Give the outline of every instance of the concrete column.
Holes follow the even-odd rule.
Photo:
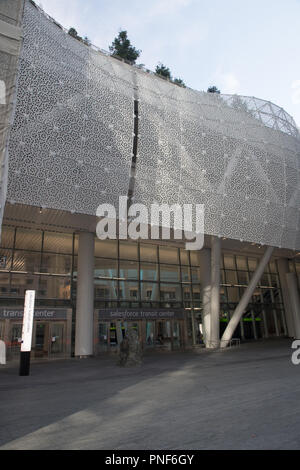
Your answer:
[[[211,304],[210,327],[210,335],[209,340],[207,343],[207,347],[212,348],[218,348],[220,344],[220,271],[221,249],[221,242],[220,238],[213,236],[211,246]]]
[[[202,316],[203,338],[204,342],[207,348],[207,343],[210,338],[210,321],[211,299],[211,249],[203,249],[199,251],[198,255],[200,271],[200,284],[201,288],[202,308]]]
[[[237,326],[246,308],[257,285],[263,273],[265,268],[271,257],[274,249],[273,247],[268,247],[265,252],[252,277],[249,284],[242,297],[238,305],[235,310],[233,315],[222,337],[221,343],[221,347],[224,348],[228,345]]]
[[[288,337],[295,337],[295,333],[293,313],[290,301],[289,294],[288,286],[287,284],[286,273],[289,273],[289,263],[287,258],[282,258],[277,260],[277,263],[281,288],[284,306],[286,323]]]
[[[294,325],[294,336],[296,339],[300,339],[300,298],[298,286],[297,277],[295,273],[286,273],[286,278],[290,300],[291,307],[293,315]]]
[[[78,261],[77,292],[76,305],[76,323],[75,346],[75,356],[83,357],[93,355],[93,326],[94,304],[94,234],[92,233],[83,232],[79,234]]]

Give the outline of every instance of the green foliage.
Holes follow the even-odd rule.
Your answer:
[[[215,93],[220,94],[220,90],[215,86],[210,86],[207,90],[208,93]]]
[[[69,29],[68,34],[74,38],[81,41],[82,39],[78,34],[75,28],[73,28],[73,27]]]
[[[182,87],[186,88],[186,86],[184,82],[181,78],[176,78],[173,80],[173,84],[174,83]]]
[[[160,63],[156,66],[155,73],[158,75],[160,75],[171,80],[171,74],[170,69],[161,63]]]
[[[132,46],[130,41],[127,35],[127,31],[120,31],[118,36],[114,40],[109,48],[112,56],[117,56],[130,62],[135,64],[136,59],[141,55],[141,51]]]
[[[75,28],[71,27],[68,32],[69,35],[79,41],[84,43],[85,45],[90,46],[91,44],[91,42],[87,36],[86,35],[83,39],[82,37],[78,35],[77,30]]]

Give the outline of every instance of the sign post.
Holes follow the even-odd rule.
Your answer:
[[[20,358],[20,363],[19,376],[28,376],[30,369],[30,356],[32,340],[33,320],[34,314],[35,292],[34,290],[27,290],[25,296],[24,314],[23,318],[22,337],[21,349]]]

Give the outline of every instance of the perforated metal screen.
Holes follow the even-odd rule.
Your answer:
[[[7,187],[8,159],[8,153],[7,149],[9,132],[12,121],[16,88],[17,67],[21,43],[21,32],[20,25],[23,12],[23,0],[1,0],[0,5],[0,234],[1,232],[1,225],[5,203]]]
[[[10,139],[10,170],[8,190],[8,198],[13,201],[89,214],[95,214],[97,206],[103,202],[117,204],[119,194],[127,195],[131,160],[133,119],[133,97],[131,87],[118,69],[119,64],[74,39],[46,17],[41,10],[26,2],[24,21],[24,44],[21,58],[16,116]]]
[[[257,98],[211,94],[180,87],[122,63],[78,42],[31,4],[26,2],[24,25],[24,44],[20,67],[17,111],[10,141],[10,166],[8,198],[17,202],[90,214],[94,214],[98,205],[103,202],[117,204],[119,195],[128,195],[133,144],[134,115],[133,96],[139,99],[139,134],[133,202],[141,202],[148,205],[155,201],[162,203],[205,203],[205,233],[241,240],[300,250],[300,141],[295,122],[282,108]]]

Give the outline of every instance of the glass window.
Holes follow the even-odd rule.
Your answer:
[[[248,261],[249,271],[255,271],[257,266],[257,258],[250,258],[249,256]]]
[[[117,260],[111,259],[99,258],[95,258],[94,263],[94,276],[96,277],[111,278],[117,278],[118,276],[118,265]]]
[[[270,286],[270,284],[269,275],[265,273],[261,276],[261,278],[259,284],[262,286]]]
[[[276,288],[274,290],[273,288],[274,301],[279,304],[282,303],[282,297],[281,290]]]
[[[236,269],[235,264],[234,256],[232,255],[224,254],[224,265],[225,269],[231,269],[235,270]]]
[[[274,274],[272,274],[270,275],[271,281],[271,286],[274,287],[279,287],[279,282],[278,275]]]
[[[118,286],[118,282],[116,281],[102,280],[95,279],[94,282],[94,287],[95,297],[96,299],[107,300],[117,300]]]
[[[190,263],[189,255],[190,253],[189,251],[181,248],[180,251],[180,261],[182,265],[189,265]]]
[[[30,275],[22,274],[12,274],[11,281],[11,288],[10,290],[11,296],[16,297],[20,297],[24,298],[25,296],[25,291],[28,289],[32,290],[36,290],[37,293],[39,289],[39,276]]]
[[[243,295],[246,289],[246,287],[241,287],[237,288],[239,289],[239,298],[240,300]]]
[[[193,304],[195,308],[200,308],[201,306],[201,295],[200,286],[194,285],[193,284],[192,288]]]
[[[226,279],[226,283],[231,284],[237,284],[237,275],[236,271],[227,270],[225,271]]]
[[[189,286],[183,286],[183,290],[182,288],[183,294],[183,301],[184,307],[189,308],[193,307],[192,306],[192,298],[191,287]]]
[[[37,297],[43,298],[54,299],[70,299],[70,277],[46,276],[41,276],[39,282],[39,287]]]
[[[138,282],[123,281],[119,281],[119,298],[123,300],[124,299],[128,300],[137,301],[139,300],[139,286]]]
[[[159,277],[158,276],[158,265],[149,263],[142,263],[140,267],[140,279],[143,280],[149,280],[158,281]]]
[[[10,227],[2,226],[1,239],[1,246],[7,248],[13,248],[14,239],[15,229]]]
[[[42,260],[42,265],[41,272],[45,273],[54,274],[71,274],[72,257],[68,255],[63,255],[43,253]]]
[[[45,232],[44,236],[43,251],[49,252],[69,254],[73,254],[72,253],[73,234],[61,233],[49,232]]]
[[[181,273],[182,281],[189,282],[191,281],[190,268],[187,266],[182,266],[181,269]]]
[[[97,237],[95,240],[95,257],[116,258],[118,257],[118,251],[117,240],[99,240]]]
[[[248,270],[247,261],[246,257],[244,256],[236,256],[236,262],[238,271],[239,270]]]
[[[141,300],[144,301],[154,302],[159,300],[159,284],[157,283],[143,282],[141,284]]]
[[[179,266],[160,265],[160,280],[162,281],[166,281],[170,282],[171,281],[176,282],[180,280],[180,273]]]
[[[198,268],[191,268],[191,272],[192,282],[200,282],[200,269]]]
[[[160,263],[173,264],[179,264],[178,253],[178,249],[176,248],[164,246],[159,246],[159,259]]]
[[[196,300],[200,300],[201,298],[200,286],[192,286],[193,295],[193,299]]]
[[[157,262],[157,246],[154,245],[140,244],[140,257],[141,261]]]
[[[138,279],[138,272],[139,274],[138,267],[138,262],[132,261],[120,261],[120,278],[129,279]]]
[[[120,249],[120,259],[137,260],[138,260],[138,243],[134,244],[126,242],[120,242],[119,251]]]
[[[248,276],[248,272],[244,271],[239,271],[237,272],[238,280],[238,284],[248,285],[249,281]]]
[[[228,302],[232,302],[237,303],[239,300],[239,291],[238,287],[227,287]]]
[[[160,297],[161,301],[172,301],[176,300],[177,301],[181,301],[181,286],[178,284],[167,284],[161,283],[160,286]]]
[[[12,254],[12,250],[4,249],[0,249],[0,271],[7,271],[11,270]]]
[[[13,267],[13,271],[34,272],[40,272],[41,264],[41,253],[32,252],[16,251],[14,252]]]
[[[192,251],[190,251],[190,257],[191,265],[194,266],[199,266],[199,261],[198,252],[194,250]]]
[[[0,296],[5,296],[9,295],[10,291],[10,277],[9,273],[0,273]]]
[[[227,294],[226,287],[221,287],[220,290],[220,302],[223,303],[227,302]]]
[[[190,286],[183,286],[183,300],[186,301],[187,301],[192,299],[191,288]]]
[[[261,303],[261,289],[258,288],[257,287],[253,293],[252,298],[252,302],[255,303]]]
[[[42,245],[42,231],[38,231],[23,229],[18,228],[16,232],[16,241],[15,248],[19,249],[28,250],[41,251]]]
[[[276,261],[275,263],[275,261],[271,261],[269,264],[269,272],[273,273],[277,273]]]

